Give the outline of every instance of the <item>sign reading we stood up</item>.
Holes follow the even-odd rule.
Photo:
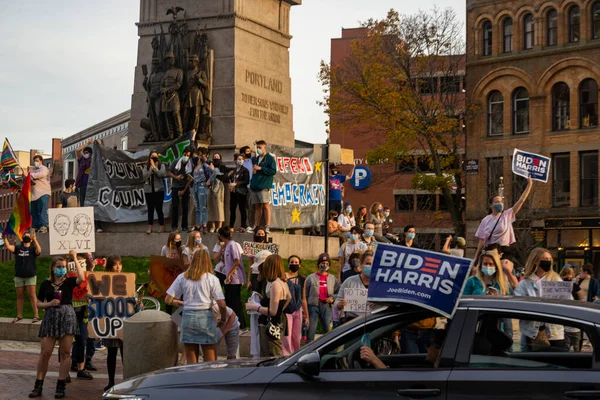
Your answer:
[[[533,153],[530,153],[515,149],[513,153],[513,157],[512,170],[514,174],[527,178],[530,176],[534,180],[547,183],[550,169],[551,159],[547,157]]]
[[[88,308],[88,329],[90,337],[106,339],[111,338],[123,338],[123,320],[127,319],[135,313],[136,306],[135,273],[90,272],[88,275],[88,297],[91,301]]]
[[[63,255],[67,253],[71,250],[75,250],[79,253],[95,252],[95,244],[94,211],[93,207],[78,207],[76,208],[52,208],[48,209],[49,223],[49,239],[50,255]]]

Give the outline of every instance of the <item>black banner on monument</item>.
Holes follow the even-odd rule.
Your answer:
[[[142,175],[142,168],[146,164],[149,152],[148,150],[134,153],[113,149],[94,143],[90,177],[86,194],[85,206],[94,206],[95,219],[103,222],[126,223],[147,221],[147,207],[144,192],[144,183]],[[180,158],[184,149],[191,144],[191,134],[187,133],[169,144],[156,147],[160,160],[168,169],[172,162]],[[164,185],[165,189],[163,210],[166,219],[170,214],[171,196],[171,178],[164,178]]]
[[[322,162],[315,162],[313,149],[292,148],[274,145],[270,145],[268,150],[276,159],[277,170],[272,189],[272,220],[271,227],[277,229],[289,229],[313,227],[325,224],[325,200],[326,196],[325,177],[327,166]]]

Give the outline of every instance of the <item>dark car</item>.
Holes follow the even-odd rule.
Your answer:
[[[212,399],[357,399],[473,399],[600,399],[600,306],[581,302],[532,298],[483,296],[462,298],[453,319],[446,323],[447,331],[437,359],[433,363],[423,354],[399,354],[394,345],[397,332],[407,331],[414,322],[437,316],[434,312],[411,306],[394,306],[342,325],[289,357],[260,361],[215,362],[167,369],[134,378],[116,386],[104,395],[104,399]],[[371,347],[387,368],[377,370],[360,358],[360,351],[365,333],[370,337]],[[518,330],[532,327],[554,333],[550,340],[527,340]],[[561,333],[569,338],[583,337],[581,352],[576,342],[567,350]]]

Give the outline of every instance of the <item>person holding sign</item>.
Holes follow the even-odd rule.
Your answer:
[[[527,186],[518,201],[511,208],[504,210],[503,196],[495,196],[491,198],[489,202],[490,214],[483,219],[478,228],[475,235],[479,241],[474,260],[477,260],[484,248],[490,244],[498,244],[501,246],[508,246],[516,241],[512,224],[516,219],[516,215],[520,210],[530,194],[533,184],[533,180],[529,176]]]
[[[37,308],[45,310],[39,333],[41,340],[41,350],[38,362],[36,379],[34,388],[29,395],[30,398],[40,397],[42,393],[44,380],[48,367],[48,363],[53,351],[55,343],[59,341],[60,365],[59,374],[54,398],[65,398],[66,380],[69,370],[71,361],[70,356],[74,336],[77,332],[77,319],[72,304],[72,298],[73,290],[85,280],[84,273],[78,262],[74,264],[77,272],[77,277],[67,277],[67,267],[65,257],[54,257],[51,262],[50,277],[41,284],[37,298]],[[75,260],[78,254],[72,249],[70,253]]]
[[[361,261],[362,269],[360,274],[351,277],[345,280],[336,296],[334,307],[337,307],[339,311],[345,310],[345,316],[339,319],[342,324],[358,317],[362,316],[369,310],[369,306],[367,304],[367,290],[368,290],[373,260],[373,253],[369,252],[365,252],[361,257]],[[346,296],[351,292],[359,293],[361,297],[357,305],[353,303],[350,308]],[[364,294],[364,299],[362,298],[362,294]]]
[[[164,179],[167,175],[167,169],[165,164],[161,163],[157,151],[151,151],[147,163],[142,169],[142,177],[144,181],[144,191],[148,212],[148,229],[146,233],[151,234],[154,221],[154,211],[156,210],[160,227],[158,233],[164,232],[164,216],[163,212],[164,192]]]
[[[118,338],[111,338],[102,340],[107,349],[107,369],[109,381],[108,385],[104,389],[105,392],[112,387],[115,383],[116,365],[118,352],[120,351],[122,363],[123,361],[123,341]],[[120,256],[116,255],[112,255],[107,258],[105,268],[105,272],[122,273],[122,260]]]
[[[501,266],[501,262],[497,254],[492,252],[484,252],[478,265],[480,266],[475,273],[475,276],[470,277],[467,282],[463,291],[463,295],[507,295],[511,294],[511,288],[504,274],[503,268]]]
[[[530,254],[526,262],[524,275],[523,279],[514,290],[514,296],[520,296],[543,297],[542,286],[542,281],[557,282],[563,281],[559,275],[552,270],[553,260],[551,254],[547,249],[541,248],[534,248]],[[558,349],[564,349],[564,326],[553,324],[545,324],[542,322],[519,320],[522,339],[522,351],[527,352],[531,352],[534,345],[545,347],[551,346]]]

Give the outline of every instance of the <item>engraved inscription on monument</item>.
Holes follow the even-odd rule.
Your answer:
[[[265,76],[265,75],[245,69],[245,81],[249,84],[273,93],[266,93],[264,97],[242,92],[241,97],[242,102],[249,105],[248,114],[250,117],[277,124],[281,124],[282,115],[289,115],[289,106],[269,99],[272,94],[283,94],[283,81]]]

